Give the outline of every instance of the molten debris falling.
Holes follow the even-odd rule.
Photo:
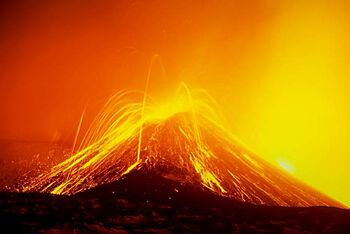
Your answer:
[[[141,103],[142,93],[130,92],[120,92],[111,98],[88,130],[76,152],[72,153],[71,157],[24,185],[24,191],[34,191],[47,192],[55,194],[74,194],[119,179],[133,170],[154,170],[162,176],[176,180],[182,183],[189,183],[202,186],[220,195],[234,198],[238,200],[259,204],[291,206],[302,206],[319,205],[342,206],[331,199],[294,179],[287,174],[270,165],[243,147],[224,126],[223,121],[214,107],[216,103],[202,90],[190,90],[185,84],[181,84],[173,100],[159,105],[152,104],[151,99],[145,94]]]

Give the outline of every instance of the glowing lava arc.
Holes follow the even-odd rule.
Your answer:
[[[66,160],[52,168],[49,172],[42,174],[25,185],[25,191],[33,191],[48,192],[56,194],[73,194],[107,183],[117,180],[131,171],[145,169],[156,171],[161,176],[208,189],[220,195],[256,204],[261,204],[291,206],[308,206],[315,205],[338,206],[342,205],[298,181],[286,173],[269,164],[244,148],[225,127],[215,108],[215,102],[202,90],[189,90],[185,84],[181,84],[173,100],[162,105],[155,105],[150,102],[150,97],[143,98],[143,102],[139,102],[142,98],[142,93],[130,92],[119,92],[111,98],[89,128],[77,152]]]

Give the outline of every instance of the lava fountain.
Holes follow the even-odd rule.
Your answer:
[[[109,100],[90,126],[77,149],[73,149],[72,156],[55,166],[50,170],[24,184],[24,191],[36,191],[57,194],[63,194],[72,195],[100,185],[112,182],[117,180],[134,170],[151,170],[164,177],[183,183],[192,184],[211,191],[219,195],[233,198],[237,200],[258,204],[290,206],[310,206],[315,205],[338,206],[342,205],[297,180],[290,175],[271,165],[244,147],[225,126],[224,121],[217,109],[215,101],[203,90],[191,90],[182,82],[172,100],[159,104],[152,103],[152,98],[140,92],[123,91],[116,94]]]

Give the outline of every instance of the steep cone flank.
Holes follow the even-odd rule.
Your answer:
[[[163,106],[154,107],[146,103],[138,103],[128,99],[129,95],[118,95],[110,100],[90,129],[77,153],[32,181],[26,186],[25,191],[39,191],[60,194],[74,194],[104,184],[115,181],[135,170],[144,171],[147,177],[147,171],[183,184],[198,186],[223,196],[231,197],[237,200],[258,204],[293,206],[310,206],[315,205],[340,206],[342,205],[296,180],[287,174],[270,165],[242,147],[220,123],[216,112],[211,108],[210,99],[201,92],[190,92],[184,84],[171,104]]]

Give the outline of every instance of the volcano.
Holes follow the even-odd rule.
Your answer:
[[[330,206],[343,207],[343,205],[299,181],[287,173],[268,163],[245,147],[224,127],[224,122],[214,107],[216,103],[202,90],[190,90],[186,85],[182,84],[171,102],[156,105],[149,102],[150,98],[144,95],[142,102],[135,101],[139,95],[129,92],[119,93],[112,97],[95,120],[83,138],[82,142],[73,155],[50,170],[24,184],[24,191],[32,191],[57,194],[65,194],[69,195],[88,192],[92,188],[103,186],[122,180],[128,181],[128,177],[136,173],[142,177],[151,177],[155,180],[161,180],[172,181],[172,191],[176,191],[177,187],[190,186],[224,197],[237,201],[257,204],[287,206]]]

